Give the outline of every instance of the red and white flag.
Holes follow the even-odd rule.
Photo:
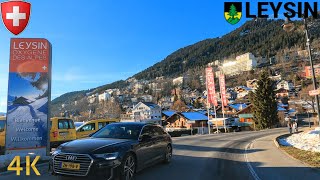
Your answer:
[[[207,91],[207,95],[208,101],[209,103],[215,105],[213,106],[217,106],[218,105],[215,91],[215,88],[214,75],[211,67],[207,67],[206,70],[206,79]]]
[[[31,8],[31,4],[27,2],[17,0],[15,1],[10,1],[1,3],[1,9],[2,19],[5,26],[9,31],[15,35],[17,35],[21,33],[26,27],[28,23],[30,18]]]
[[[220,91],[221,95],[221,99],[223,106],[226,106],[228,102],[227,103],[226,93],[225,82],[225,78],[224,74],[220,74],[219,79]]]

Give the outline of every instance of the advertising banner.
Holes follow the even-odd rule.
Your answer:
[[[9,78],[8,93],[7,110],[6,147],[6,154],[15,153],[16,151],[26,153],[35,153],[38,155],[46,155],[47,146],[49,138],[48,135],[49,109],[50,95],[51,73],[51,44],[45,39],[16,38],[12,38],[10,44],[10,57]]]
[[[207,89],[208,101],[209,103],[215,105],[213,106],[217,106],[218,105],[215,92],[215,88],[214,75],[211,67],[207,67],[206,70],[206,79]]]
[[[224,74],[220,74],[219,77],[219,83],[221,96],[221,100],[224,106],[226,106],[228,102],[227,101],[226,95],[225,82],[225,78]]]

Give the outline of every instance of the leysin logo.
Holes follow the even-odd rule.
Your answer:
[[[225,2],[224,5],[224,16],[227,21],[228,22],[233,25],[239,22],[242,16],[242,3],[240,2]]]
[[[17,35],[21,33],[26,27],[29,21],[31,9],[31,4],[27,2],[23,2],[18,0],[14,1],[5,2],[1,3],[1,9],[2,19],[5,26],[9,31],[15,35]]]

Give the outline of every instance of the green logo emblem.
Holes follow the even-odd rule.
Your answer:
[[[242,16],[242,3],[240,2],[225,2],[224,5],[224,16],[227,21],[228,22],[233,25],[239,22]]]

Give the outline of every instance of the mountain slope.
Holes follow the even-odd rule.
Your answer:
[[[207,39],[178,50],[170,55],[162,61],[133,76],[138,79],[152,79],[156,77],[165,75],[166,76],[174,77],[187,71],[187,70],[196,66],[203,66],[215,60],[221,60],[230,56],[236,56],[248,52],[252,52],[257,56],[272,57],[280,50],[297,46],[304,48],[305,44],[305,35],[303,32],[303,28],[299,27],[302,25],[301,21],[295,21],[298,27],[294,32],[286,33],[280,26],[285,22],[282,20],[274,20],[260,19],[256,21],[247,21],[244,25],[230,33],[220,38]],[[313,31],[313,38],[319,38],[319,31]],[[182,69],[182,62],[186,63]]]
[[[257,56],[271,57],[284,50],[292,47],[305,49],[305,35],[301,21],[294,21],[297,27],[295,31],[287,33],[280,26],[285,22],[282,20],[275,20],[259,19],[257,20],[247,21],[244,25],[233,31],[219,38],[207,39],[186,47],[180,49],[171,54],[163,60],[135,75],[133,77],[137,79],[144,79],[149,80],[159,76],[174,77],[178,76],[190,69],[203,67],[210,62],[217,60],[222,60],[229,57],[233,57],[247,52],[251,52]],[[53,105],[59,105],[62,103],[69,103],[84,96],[90,90],[67,93],[53,100]],[[127,83],[121,80],[113,83],[101,86],[91,90],[89,92],[98,93],[109,88],[121,88],[126,87]],[[309,24],[310,31],[312,35],[310,39],[319,39],[320,35],[320,21],[319,19],[314,22]]]

